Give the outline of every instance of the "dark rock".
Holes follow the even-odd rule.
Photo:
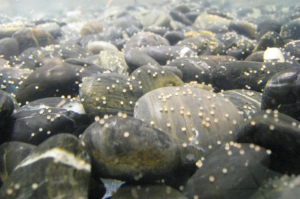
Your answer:
[[[16,94],[18,89],[19,89],[20,84],[33,72],[27,69],[18,68],[8,67],[0,67],[0,75],[1,79],[0,80],[1,90],[7,91],[7,92],[12,94]]]
[[[16,97],[17,101],[23,104],[27,101],[31,101],[47,97],[59,97],[63,95],[67,96],[70,95],[74,97],[78,95],[79,88],[79,84],[81,81],[80,73],[84,71],[83,67],[72,65],[65,63],[55,64],[44,65],[33,72],[23,82],[20,86],[17,92]]]
[[[96,179],[93,178],[93,175],[90,179],[88,191],[88,199],[99,199],[100,197],[105,195],[106,189],[104,185],[104,184],[100,178]]]
[[[200,83],[205,82],[203,83],[208,84],[210,83],[210,79],[211,71],[215,68],[217,64],[215,62],[195,57],[196,58],[182,58],[172,61],[167,65],[169,66],[173,66],[177,68],[181,71],[183,75],[182,80],[185,82],[196,81]]]
[[[245,21],[241,21],[237,20],[235,21],[231,21],[228,28],[230,29],[228,30],[233,30],[237,32],[237,33],[245,36],[251,39],[256,39],[257,37],[256,26],[253,24],[247,22]]]
[[[264,34],[259,40],[253,51],[255,52],[257,51],[266,50],[269,46],[269,48],[272,47],[282,48],[284,46],[284,42],[283,41],[279,35],[278,33],[274,32],[268,32]]]
[[[63,60],[70,58],[84,58],[91,54],[89,52],[87,49],[75,44],[69,45],[71,44],[65,44],[67,45],[62,44],[64,45],[55,45],[47,46],[47,47],[43,49],[42,56],[41,54],[40,58],[51,58],[55,57],[60,58]]]
[[[252,115],[261,109],[261,101],[262,97],[260,96],[263,94],[255,91],[245,90],[241,90],[235,89],[237,90],[228,90],[221,93],[221,95],[225,98],[229,99],[229,101],[235,105],[239,110],[244,119],[248,119],[248,117]]]
[[[32,151],[15,169],[6,180],[0,190],[1,198],[22,198],[26,199],[33,198],[55,198],[59,197],[68,198],[79,198],[88,199],[88,189],[91,169],[90,158],[76,137],[68,134],[61,134],[48,139]]]
[[[142,48],[141,49],[140,51],[148,55],[154,59],[160,64],[162,65],[166,65],[168,61],[170,61],[177,58],[188,57],[190,57],[195,56],[195,52],[189,48],[188,47],[180,46],[151,46]]]
[[[39,29],[33,28],[24,28],[14,33],[12,37],[18,42],[19,46],[19,52],[23,52],[26,49],[32,47],[44,47],[55,43],[54,40],[53,36],[49,33],[45,31]]]
[[[300,63],[300,41],[294,41],[287,43],[284,47],[284,51],[291,55],[292,56],[294,56],[296,60]]]
[[[213,198],[235,199],[242,198],[250,198],[255,194],[255,198],[264,196],[259,190],[262,184],[271,177],[282,176],[266,167],[268,163],[269,159],[268,151],[260,146],[256,146],[253,144],[242,144],[230,142],[222,145],[218,150],[214,152],[203,160],[198,160],[197,165],[199,168],[193,176],[189,180],[184,190],[185,195],[189,198],[194,198],[196,197],[200,199]]]
[[[168,70],[164,70],[161,66],[147,65],[145,65],[140,67],[131,73],[130,78],[138,82],[142,87],[142,89],[143,93],[147,93],[158,88],[164,87],[175,86],[183,86],[184,82],[176,75]]]
[[[200,14],[200,12],[191,11],[191,12],[186,13],[185,16],[193,23],[194,23],[196,19]]]
[[[142,32],[138,34],[131,37],[129,41],[126,42],[125,47],[125,52],[133,48],[136,48],[148,46],[168,46],[170,45],[167,39],[166,39],[159,35],[152,33],[146,32]]]
[[[294,40],[299,40],[300,38],[300,19],[296,19],[294,20],[289,22],[289,23],[282,25],[282,26],[281,30],[280,35],[283,39],[287,41]]]
[[[12,130],[8,140],[13,141],[20,141],[37,145],[50,137],[60,133],[69,133],[79,136],[91,122],[85,113],[82,105],[79,101],[75,100],[71,100],[64,98],[45,98],[30,103],[17,109],[17,110],[12,116],[14,121]]]
[[[235,141],[236,132],[239,127],[239,122],[243,121],[243,120],[236,107],[230,102],[217,94],[201,89],[195,88],[173,87],[166,87],[151,91],[140,98],[137,103],[134,110],[134,117],[141,119],[156,128],[161,129],[168,134],[180,144],[182,150],[188,150],[190,146],[194,147],[193,151],[188,152],[183,152],[185,161],[197,158],[198,155],[208,154],[215,150],[219,147],[219,142]]]
[[[141,33],[141,29],[135,26],[129,26],[131,27],[127,27],[125,30],[125,31],[129,37],[135,36],[134,35],[139,33],[140,31]],[[148,31],[151,32],[153,31]]]
[[[184,14],[180,12],[175,10],[171,10],[170,13],[171,17],[175,20],[180,22],[186,25],[192,25],[192,23]]]
[[[299,94],[300,84],[299,80],[300,70],[299,68],[295,68],[282,71],[273,76],[267,83],[264,89],[262,97],[262,110],[270,109],[277,110],[282,113],[286,114],[298,120],[300,119],[300,109],[298,108],[299,104],[299,99],[300,95]]]
[[[36,148],[36,146],[30,144],[19,142],[13,141],[15,142],[7,142],[1,145],[0,148],[0,159],[1,157],[0,166],[0,181],[4,182],[22,160],[27,157],[27,156],[32,150]]]
[[[266,110],[268,111],[261,111],[254,114],[251,119],[247,120],[240,129],[238,133],[238,142],[254,143],[263,147],[271,150],[272,152],[271,157],[270,168],[281,173],[294,174],[299,174],[300,172],[298,165],[300,161],[299,151],[300,133],[299,127],[300,125],[298,121],[284,114],[280,113],[277,111]]]
[[[154,59],[145,53],[144,53],[139,50],[135,49],[131,49],[127,51],[126,50],[125,56],[125,60],[126,62],[129,67],[130,72],[132,72],[141,66],[146,65],[159,65],[159,63]]]
[[[185,14],[191,11],[191,10],[188,5],[179,5],[175,7],[172,9],[172,10],[180,12],[184,14]]]
[[[228,25],[222,23],[218,24],[219,23],[215,24],[214,24],[207,27],[206,30],[210,31],[214,33],[225,33],[229,31],[228,26]]]
[[[233,45],[229,47],[226,51],[226,54],[234,57],[239,60],[243,60],[247,58],[252,52],[255,47],[256,43],[256,42],[247,38],[242,36],[243,37],[237,37],[233,43]]]
[[[236,61],[236,58],[232,56],[226,55],[202,55],[200,56],[199,57],[199,58],[215,62],[223,62]]]
[[[0,40],[0,56],[4,58],[5,59],[9,60],[13,57],[18,55],[19,53],[19,45],[17,41],[13,38],[4,38]]]
[[[175,141],[165,133],[154,128],[140,120],[130,117],[123,117],[121,113],[120,117],[116,116],[105,119],[101,119],[93,123],[83,134],[81,138],[82,143],[89,152],[93,160],[93,169],[100,177],[111,178],[128,181],[135,181],[146,180],[147,182],[164,178],[168,176],[177,168],[180,163],[180,156],[179,147]]]
[[[175,67],[171,66],[162,66],[162,67],[164,70],[172,72],[176,75],[181,79],[183,78],[183,74],[182,71]]]
[[[8,135],[11,133],[11,127],[12,123],[11,118],[13,112],[16,107],[14,98],[8,93],[4,91],[0,90],[0,144],[7,140]]]
[[[260,62],[264,62],[264,51],[257,51],[252,53],[244,60],[247,61]]]
[[[182,40],[177,43],[176,46],[184,46],[189,48],[194,51],[199,55],[203,54],[208,50],[209,46],[209,42],[210,40],[204,37],[200,36],[192,36],[194,37],[189,37]]]
[[[279,34],[281,29],[282,24],[278,21],[275,19],[268,19],[261,21],[257,26],[258,38],[262,37],[264,35],[268,32],[275,32]]]
[[[269,63],[237,61],[238,62],[225,62],[221,63],[216,67],[214,69],[211,74],[211,82],[213,86],[217,89],[229,90],[232,89],[246,89],[261,92],[264,88],[268,81],[274,75],[279,72],[289,68],[293,68],[294,65],[287,63],[281,63],[277,62]]]
[[[185,37],[182,31],[169,31],[165,33],[164,36],[170,43],[171,45],[175,45],[176,44],[180,41],[184,39]]]
[[[121,111],[126,113],[129,115],[133,115],[133,110],[135,102],[140,98],[143,94],[142,90],[139,85],[135,80],[130,80],[129,76],[128,76],[113,73],[109,74],[105,74],[95,75],[85,78],[80,89],[80,97],[84,106],[86,112],[91,119],[94,119],[95,116],[99,116],[102,117],[107,114],[108,115],[112,114],[115,115]]]

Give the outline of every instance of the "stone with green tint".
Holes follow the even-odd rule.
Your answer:
[[[185,84],[184,83],[179,77],[169,70],[166,70],[160,66],[149,65],[145,65],[140,67],[134,71],[132,73],[130,76],[131,78],[139,82],[142,87],[143,92],[146,93],[152,90],[163,87],[176,86],[182,86]]]
[[[83,148],[80,142],[75,136],[68,134],[61,134],[52,137],[35,148],[14,170],[1,187],[0,194],[0,198],[12,199],[19,198],[25,199],[40,198],[61,198],[68,199],[66,198],[88,199],[88,189],[91,169],[90,158],[86,151]]]
[[[108,115],[112,114],[115,115],[119,112],[124,112],[129,115],[133,115],[133,110],[135,102],[140,98],[143,94],[142,90],[137,82],[124,75],[113,73],[105,74],[95,75],[85,78],[80,89],[80,97],[82,101],[85,110],[88,116],[93,119],[96,115],[102,117],[107,114]]]

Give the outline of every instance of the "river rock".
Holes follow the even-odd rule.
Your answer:
[[[264,89],[262,97],[262,107],[261,105],[262,110],[270,109],[277,110],[282,113],[286,114],[298,120],[300,119],[298,104],[299,104],[299,96],[298,92],[300,84],[298,78],[300,74],[300,68],[292,68],[278,73],[271,78],[267,83]]]
[[[98,117],[94,123],[90,125],[81,138],[82,143],[92,156],[94,164],[93,168],[100,177],[117,179],[127,181],[138,181],[142,180],[151,181],[161,179],[168,176],[177,168],[180,163],[180,156],[179,147],[175,141],[170,136],[163,132],[150,126],[141,120],[133,118],[121,113],[116,116],[105,119],[101,119]]]
[[[107,114],[107,115],[111,114],[115,115],[121,111],[126,113],[129,115],[133,115],[133,110],[135,102],[140,98],[143,94],[142,90],[139,85],[136,81],[131,79],[127,76],[119,74],[112,73],[110,74],[105,74],[95,75],[85,78],[80,89],[80,97],[82,101],[85,110],[88,116],[92,119],[96,116],[102,117]]]
[[[0,159],[1,157],[0,166],[0,179],[3,183],[4,182],[22,160],[27,157],[27,156],[32,150],[36,148],[36,146],[29,144],[26,143],[13,141],[14,142],[7,142],[1,145],[0,148]]]
[[[299,174],[300,172],[298,165],[300,160],[298,151],[299,151],[300,130],[299,129],[300,125],[298,121],[288,116],[277,111],[265,110],[267,111],[260,111],[256,113],[248,120],[244,122],[238,133],[238,142],[254,143],[263,147],[271,150],[272,152],[271,157],[270,168],[284,174]]]
[[[0,190],[1,198],[22,198],[26,199],[33,198],[54,198],[58,197],[71,198],[77,198],[88,199],[88,188],[91,169],[90,158],[86,151],[85,151],[76,137],[68,134],[62,134],[53,137],[44,142],[32,151],[14,170],[4,183]]]
[[[164,87],[175,86],[183,86],[184,82],[176,75],[172,72],[168,70],[164,70],[164,68],[160,66],[146,65],[140,67],[134,71],[130,74],[131,79],[136,80],[142,87],[142,89],[143,93],[147,93],[158,88]]]

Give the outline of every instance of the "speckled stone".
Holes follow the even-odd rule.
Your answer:
[[[271,79],[273,75],[277,73],[286,69],[295,67],[294,65],[287,63],[274,63],[276,62],[269,63],[253,62],[239,61],[234,62],[225,62],[221,63],[212,71],[211,78],[211,82],[213,86],[218,89],[228,90],[233,89],[244,89],[253,90],[259,92],[263,90],[269,79]]]
[[[3,182],[7,179],[9,175],[13,172],[16,167],[32,150],[36,148],[36,146],[29,144],[26,143],[13,141],[14,142],[7,142],[1,145],[0,148],[0,159],[1,157],[0,166],[0,180]]]
[[[231,142],[223,145],[217,150],[203,160],[198,160],[197,165],[199,168],[194,175],[190,178],[183,191],[188,198],[200,198],[198,199],[215,198],[233,199],[244,198],[251,198],[251,196],[255,194],[255,198],[264,196],[259,190],[260,186],[267,180],[272,177],[273,178],[282,175],[269,169],[265,166],[268,162],[269,158],[269,151],[259,146],[252,144],[242,144]]]
[[[1,90],[5,91],[14,95],[16,94],[19,88],[21,82],[22,82],[33,72],[28,69],[26,69],[11,67],[6,66],[4,67],[0,67],[0,82]]]
[[[256,52],[256,51],[265,50],[268,48],[273,47],[282,48],[284,46],[284,42],[283,41],[279,35],[278,33],[274,32],[267,32],[258,40],[257,44],[254,49],[253,51]]]
[[[88,188],[91,169],[90,158],[86,151],[85,151],[76,137],[68,134],[62,134],[53,137],[44,142],[32,151],[14,170],[6,180],[0,190],[0,194],[1,198],[22,198],[26,199],[33,198],[58,198],[56,197],[88,199]]]
[[[172,66],[177,68],[181,71],[183,75],[182,80],[185,82],[196,81],[199,83],[204,83],[209,84],[210,82],[210,78],[211,72],[217,65],[218,64],[213,61],[207,60],[200,58],[194,57],[190,57],[192,58],[182,58],[176,59],[167,64],[169,65],[167,66]]]
[[[130,117],[121,113],[116,116],[105,119],[98,118],[93,124],[91,124],[83,134],[81,138],[82,143],[89,152],[93,160],[93,168],[100,177],[117,179],[127,181],[136,181],[145,180],[147,182],[164,178],[168,176],[177,168],[180,163],[179,145],[167,134],[152,127],[141,120]]]
[[[194,56],[196,55],[194,51],[187,47],[183,46],[151,46],[147,47],[141,48],[141,52],[142,52],[148,55],[157,61],[159,64],[164,65],[165,65],[170,61],[177,58],[187,57]]]
[[[168,40],[161,36],[153,33],[147,32],[142,32],[140,33],[135,35],[130,38],[131,39],[127,41],[125,45],[125,52],[133,48],[137,48],[147,46],[168,46],[170,45],[168,41]]]
[[[59,97],[63,95],[66,96],[70,95],[73,97],[78,95],[79,85],[82,78],[79,76],[84,72],[84,68],[75,65],[71,65],[66,63],[53,63],[55,64],[50,63],[50,64],[42,66],[33,72],[23,81],[18,90],[16,96],[17,101],[24,105],[26,101],[31,101],[47,97]]]
[[[0,55],[5,59],[10,60],[13,56],[17,56],[19,53],[19,45],[17,41],[13,38],[4,38],[0,40]]]
[[[221,93],[221,94],[223,97],[228,99],[238,108],[244,119],[248,119],[248,117],[261,110],[261,105],[262,93],[260,93],[255,91],[239,89],[234,89],[236,90],[228,90]]]
[[[262,97],[262,110],[270,109],[275,110],[279,110],[279,112],[286,114],[298,120],[300,119],[300,109],[298,108],[299,100],[300,94],[299,96],[300,83],[298,77],[300,74],[300,68],[292,68],[294,69],[289,69],[278,73],[271,78],[267,83],[264,89]]]
[[[146,65],[140,67],[131,73],[130,78],[138,82],[142,87],[143,94],[162,87],[177,86],[183,86],[184,82],[176,75],[172,72],[168,70],[164,70],[164,68],[160,66]]]
[[[134,110],[134,117],[141,119],[156,128],[161,129],[175,139],[180,144],[183,149],[189,146],[193,146],[198,150],[194,150],[194,155],[203,154],[208,154],[215,150],[219,147],[219,143],[236,140],[236,133],[240,124],[243,120],[236,107],[230,102],[218,94],[197,88],[171,87],[166,87],[164,88],[157,89],[146,94],[139,99]]]
[[[300,133],[300,123],[296,120],[288,116],[277,111],[265,110],[267,111],[260,111],[256,113],[248,120],[242,125],[238,133],[238,142],[242,142],[251,143],[257,144],[272,151],[270,168],[277,171],[282,173],[295,174],[299,174],[300,172],[298,165],[300,161],[299,151]]]
[[[95,75],[88,77],[84,79],[80,89],[80,97],[82,101],[85,110],[88,116],[92,119],[96,116],[102,117],[106,114],[111,114],[115,115],[121,111],[126,113],[129,115],[133,115],[133,110],[135,102],[140,98],[143,94],[142,90],[139,85],[136,81],[131,79],[127,76],[119,74],[112,73],[110,74],[105,74]]]
[[[10,141],[20,141],[37,145],[54,135],[62,133],[68,133],[73,134],[77,136],[82,133],[85,129],[90,123],[89,119],[85,113],[83,108],[81,102],[76,100],[71,100],[64,98],[44,98],[30,103],[17,109],[15,113],[12,116],[13,122],[13,126],[9,138]]]
[[[129,68],[126,62],[124,57],[124,53],[118,51],[106,50],[105,51],[101,51],[99,55],[99,65],[104,68],[108,69],[113,72],[120,74],[124,74],[124,75],[128,74]]]
[[[282,26],[280,33],[280,35],[283,39],[288,41],[291,40],[299,40],[300,38],[300,19],[295,19],[283,25]]]

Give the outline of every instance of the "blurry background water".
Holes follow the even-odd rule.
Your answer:
[[[84,0],[54,0],[50,1],[46,0],[1,0],[0,12],[11,17],[21,16],[38,18],[41,17],[56,17],[68,11],[80,10],[93,9],[101,9],[105,8],[109,6],[120,5],[124,7],[137,4],[167,4],[173,1],[165,0],[151,0],[147,1],[137,0]],[[255,7],[265,5],[271,7],[275,5],[292,5],[298,2],[295,0],[287,0],[283,1],[277,0],[255,0],[251,1],[245,0],[206,0],[213,4],[227,4],[233,6],[237,8],[242,7]]]

